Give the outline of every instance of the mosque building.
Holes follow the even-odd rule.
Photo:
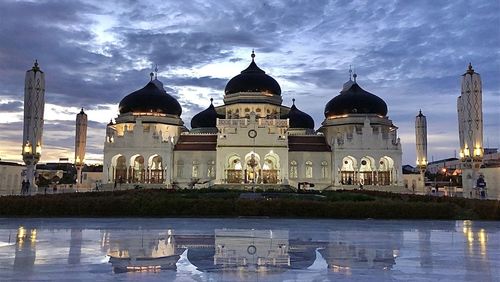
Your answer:
[[[165,91],[163,85],[153,73],[149,82],[142,88],[124,97],[119,104],[119,116],[107,125],[104,152],[103,183],[129,185],[189,187],[198,184],[235,186],[240,185],[290,185],[297,188],[299,183],[314,184],[314,189],[339,189],[362,185],[384,190],[402,188],[402,151],[396,127],[388,117],[387,105],[381,98],[361,88],[354,73],[344,85],[341,92],[330,100],[324,108],[325,119],[317,130],[312,117],[298,108],[294,98],[291,107],[283,105],[282,91],[278,82],[256,65],[254,52],[248,67],[228,81],[224,91],[223,105],[214,106],[212,98],[208,108],[195,115],[191,121],[191,131],[186,128],[181,117],[182,109],[177,100]]]

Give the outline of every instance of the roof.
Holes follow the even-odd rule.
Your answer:
[[[331,147],[327,143],[325,137],[321,135],[313,135],[309,136],[288,136],[288,141],[289,151],[317,152],[331,152]]]
[[[217,141],[217,135],[213,134],[208,135],[180,135],[179,139],[174,148],[174,151],[216,151]]]

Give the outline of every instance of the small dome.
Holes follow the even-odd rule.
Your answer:
[[[191,121],[191,128],[195,129],[196,128],[215,128],[216,126],[216,119],[219,118],[223,118],[223,115],[219,115],[216,111],[214,106],[213,105],[213,99],[210,99],[211,103],[209,107],[194,116]]]
[[[238,75],[232,78],[227,84],[225,88],[225,95],[232,94],[242,92],[265,92],[276,95],[281,95],[281,90],[280,86],[276,80],[267,74],[261,69],[257,66],[254,60],[255,55],[252,51],[252,61],[249,66]]]
[[[375,95],[366,91],[359,86],[355,79],[353,82],[342,90],[340,94],[335,97],[328,102],[325,107],[324,114],[326,118],[337,115],[351,114],[355,113],[360,114],[375,114],[383,116],[387,116],[387,105],[382,99]]]
[[[164,89],[160,89],[157,85],[161,85],[161,83],[155,79],[151,81],[144,87],[128,95],[122,99],[119,105],[119,110],[120,114],[132,112],[151,112],[167,114],[178,116],[180,116],[182,112],[182,108],[176,99],[167,93]]]
[[[289,122],[290,128],[299,128],[310,129],[314,129],[314,121],[312,117],[306,113],[299,110],[295,105],[295,99],[293,99],[293,104],[289,112],[285,117],[285,118],[289,118]]]

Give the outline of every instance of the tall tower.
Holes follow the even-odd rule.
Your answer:
[[[479,74],[475,72],[470,63],[467,70],[462,76],[461,83],[461,95],[457,101],[457,108],[459,121],[460,155],[463,170],[462,175],[462,180],[465,197],[474,197],[478,195],[473,191],[476,182],[479,176],[479,170],[482,162],[484,150],[483,145],[483,124],[482,101],[482,82]]]
[[[26,72],[25,80],[24,101],[24,115],[23,138],[22,152],[23,160],[27,167],[26,176],[25,180],[29,182],[29,192],[36,187],[35,182],[35,171],[36,165],[41,158],[42,139],[44,108],[45,103],[44,99],[45,93],[45,75],[40,69],[36,60],[34,66]]]
[[[416,145],[416,150],[417,158],[416,162],[417,166],[422,175],[425,171],[427,166],[427,124],[425,115],[422,114],[421,109],[416,117],[415,123]]]
[[[87,133],[87,123],[88,119],[82,108],[80,112],[76,117],[76,124],[75,147],[75,164],[77,171],[77,184],[81,184],[81,174],[84,163],[86,145]]]

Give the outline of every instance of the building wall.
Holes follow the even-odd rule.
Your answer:
[[[26,166],[10,163],[0,163],[0,195],[16,195],[20,194],[21,190],[21,186],[23,177],[22,178],[22,173]]]
[[[489,199],[493,199],[500,200],[500,167],[493,167],[491,168],[482,168],[480,171],[484,176],[486,182],[487,188],[487,195]]]

